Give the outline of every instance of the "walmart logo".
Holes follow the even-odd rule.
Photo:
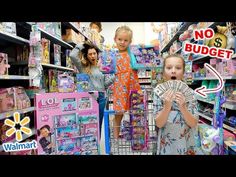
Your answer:
[[[18,143],[23,140],[22,132],[23,133],[27,135],[31,135],[32,133],[31,129],[24,126],[26,125],[30,122],[30,118],[28,117],[24,117],[21,121],[20,118],[20,114],[17,112],[15,112],[13,116],[14,120],[15,121],[13,121],[9,119],[5,119],[4,124],[12,128],[6,131],[6,136],[9,137],[13,135],[14,133],[16,136],[16,143],[4,143],[3,146],[4,151],[8,152],[11,151],[18,151],[32,149],[37,149],[37,143],[34,139],[32,142]]]

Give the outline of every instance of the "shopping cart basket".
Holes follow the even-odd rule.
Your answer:
[[[150,110],[143,110],[141,113],[136,113],[132,111],[133,110],[124,113],[124,117],[128,117],[137,116],[137,114],[140,114],[142,116],[147,120],[145,124],[141,125],[136,125],[131,122],[127,123],[129,124],[124,124],[124,120],[122,120],[123,122],[120,127],[121,133],[121,135],[118,139],[114,139],[114,126],[113,121],[114,117],[117,112],[116,112],[112,110],[105,110],[104,115],[105,140],[105,150],[106,154],[111,155],[153,155],[156,153],[157,145],[157,133],[154,119],[152,113],[153,113],[152,109],[148,109]],[[131,131],[134,130],[137,129],[145,130],[145,139],[143,136],[139,136],[135,135],[135,131]],[[137,148],[137,144],[134,143],[141,141],[142,141],[144,140],[145,147]]]

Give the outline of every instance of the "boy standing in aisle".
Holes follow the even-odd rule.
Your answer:
[[[168,89],[163,95],[162,99],[154,92],[153,104],[154,110],[153,114],[156,124],[159,129],[158,131],[157,150],[157,154],[164,155],[194,155],[201,152],[197,148],[195,143],[195,137],[196,129],[198,121],[198,116],[195,114],[197,111],[196,105],[198,101],[194,99],[187,103],[184,95],[180,92],[176,92],[172,89]],[[163,78],[165,81],[172,80],[184,80],[185,62],[182,56],[174,54],[169,56],[164,59],[163,68]]]
[[[101,22],[91,22],[90,25],[90,29],[92,30],[96,30],[99,34],[102,30],[102,26]],[[100,34],[101,38],[101,41],[99,41],[103,44],[105,40],[103,36],[101,35]]]
[[[141,88],[139,82],[137,71],[133,70],[131,67],[130,61],[130,57],[128,53],[128,48],[132,41],[133,32],[132,31],[128,26],[121,26],[116,29],[114,40],[119,51],[119,53],[121,57],[117,59],[116,64],[116,69],[115,80],[113,90],[113,106],[114,110],[118,113],[115,115],[114,124],[114,139],[118,139],[120,131],[121,120],[122,120],[124,112],[129,110],[129,94],[131,90],[137,90],[141,93]]]

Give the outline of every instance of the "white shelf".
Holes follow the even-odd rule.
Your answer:
[[[202,77],[198,78],[194,78],[193,80],[216,80],[219,78],[213,77]],[[222,78],[225,80],[235,80],[236,78],[236,76],[223,76]]]
[[[23,133],[22,134],[23,138],[22,142],[23,141],[28,138],[36,134],[36,130],[33,128],[34,129],[30,129],[32,130],[32,134],[30,135],[29,136]],[[3,147],[4,146],[0,145],[0,151],[4,151]],[[15,142],[17,141],[13,140],[11,141],[5,143]]]
[[[40,32],[41,30],[42,33],[42,37],[44,37],[55,43],[56,43],[66,48],[68,48],[72,49],[73,47],[73,46],[67,43],[61,39],[58,38],[49,33],[44,30],[40,28],[38,28]]]
[[[0,75],[0,79],[9,80],[28,80],[31,78],[29,76],[25,76],[13,75]]]
[[[236,129],[227,125],[223,123],[223,128],[224,128],[228,130],[233,132],[236,131]],[[198,115],[210,121],[214,120],[213,119],[213,118],[207,116],[199,112],[197,112]]]
[[[139,79],[151,79],[151,76],[138,76]]]
[[[179,49],[174,52],[176,54],[180,52],[181,52],[182,48],[181,46]]]
[[[182,27],[177,31],[179,32],[176,32],[176,33],[168,43],[162,48],[160,53],[166,52],[168,50],[175,40],[177,40],[178,37],[186,30],[187,30],[190,25],[194,23],[192,22],[185,22]]]
[[[54,64],[48,64],[42,63],[42,66],[45,67],[54,68],[63,70],[74,71],[74,69],[62,66],[52,65]]]
[[[21,114],[33,111],[35,110],[35,107],[30,107],[28,108],[27,108],[19,110],[14,110],[9,112],[1,113],[0,114],[0,120],[3,119],[10,117],[12,117],[15,112],[19,112]]]
[[[225,108],[232,110],[236,110],[236,103],[229,102],[225,101],[227,102],[223,104],[222,107]],[[209,101],[204,99],[198,98],[197,99],[197,100],[207,103],[213,104],[214,105],[215,104],[214,101]]]
[[[3,39],[10,42],[18,44],[29,44],[29,40],[22,38],[18,36],[7,33],[0,31],[0,39]]]

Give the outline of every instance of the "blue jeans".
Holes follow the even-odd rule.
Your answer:
[[[106,104],[106,100],[104,92],[99,92],[99,95],[97,100],[99,105],[99,124],[100,138],[101,136],[101,131],[103,119],[105,106]]]

